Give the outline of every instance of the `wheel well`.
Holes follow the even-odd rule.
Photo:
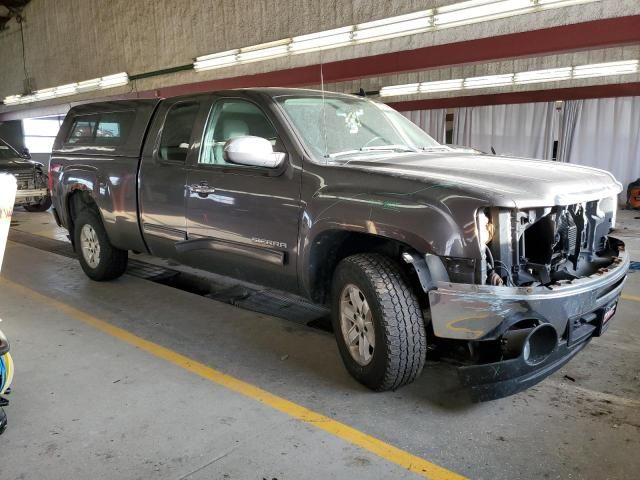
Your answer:
[[[415,251],[408,245],[399,241],[365,233],[341,231],[329,231],[321,234],[316,238],[311,248],[309,267],[309,273],[311,296],[314,301],[320,303],[328,303],[331,290],[331,283],[334,271],[340,261],[345,258],[360,253],[379,253],[396,260],[406,273],[411,286],[418,293],[423,293],[416,273],[413,267],[401,260],[402,253]],[[419,300],[425,295],[418,295]]]
[[[74,219],[77,218],[78,214],[84,210],[90,210],[96,213],[100,216],[99,208],[91,196],[89,192],[82,190],[77,190],[68,195],[66,209],[67,207],[68,229],[72,244],[75,242],[73,233],[74,229]]]

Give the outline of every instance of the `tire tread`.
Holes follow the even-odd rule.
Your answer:
[[[369,385],[376,391],[394,390],[413,381],[421,372],[426,361],[427,341],[421,308],[415,293],[406,280],[400,266],[392,258],[379,254],[367,253],[354,255],[343,260],[347,264],[352,265],[364,273],[371,283],[376,296],[375,300],[380,307],[382,314],[381,322],[383,326],[386,352],[388,361],[382,381],[377,385]]]

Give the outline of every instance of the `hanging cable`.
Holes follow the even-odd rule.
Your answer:
[[[32,89],[31,83],[27,68],[26,59],[26,51],[25,44],[23,23],[24,19],[20,14],[16,15],[16,20],[20,27],[21,40],[22,48],[22,53],[23,67],[25,82],[26,90],[28,90],[28,93],[31,93]]]

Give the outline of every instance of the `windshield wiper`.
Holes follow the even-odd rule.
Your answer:
[[[445,145],[437,145],[439,146],[421,147],[420,146],[421,151],[427,151],[425,152],[434,151],[452,151],[453,149]]]
[[[356,154],[366,152],[391,151],[396,152],[416,152],[416,150],[409,147],[405,145],[385,145],[381,146],[377,146],[363,147],[357,150],[348,150],[329,154],[327,157],[331,158],[335,158],[340,156]]]
[[[416,152],[416,150],[405,145],[385,145],[381,146],[362,147],[361,151],[384,151],[409,152]]]

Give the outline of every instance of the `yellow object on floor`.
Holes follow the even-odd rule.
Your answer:
[[[4,394],[11,384],[13,377],[14,370],[13,361],[11,356],[9,352],[8,352],[0,357],[0,395]]]

